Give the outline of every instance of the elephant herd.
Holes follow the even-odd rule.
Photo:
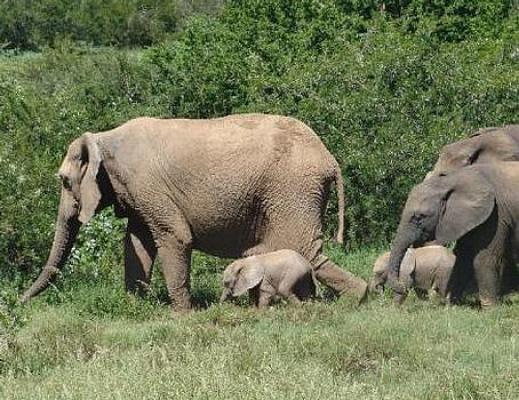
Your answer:
[[[191,308],[190,275],[191,253],[196,249],[212,255],[238,259],[225,270],[223,300],[249,292],[257,306],[265,306],[278,296],[296,304],[314,294],[317,280],[340,295],[347,294],[362,302],[367,297],[368,283],[339,267],[323,254],[323,218],[332,184],[336,184],[339,208],[337,242],[343,243],[344,197],[343,180],[338,163],[312,129],[294,118],[259,114],[242,114],[206,120],[137,118],[106,132],[84,134],[71,143],[58,173],[62,187],[53,245],[45,267],[21,300],[26,302],[49,286],[66,262],[81,226],[104,208],[112,206],[117,216],[128,220],[124,248],[125,282],[127,291],[141,293],[149,286],[155,257],[159,257],[172,307],[179,311]],[[476,287],[482,307],[495,304],[501,294],[515,286],[515,250],[519,242],[519,160],[519,124],[504,127],[484,129],[469,138],[444,147],[434,168],[410,193],[390,252],[377,261],[370,287],[378,291],[386,284],[392,288],[397,302],[403,301],[412,286],[420,297],[432,289],[449,301],[458,301],[470,287]],[[455,241],[454,254],[443,246]]]

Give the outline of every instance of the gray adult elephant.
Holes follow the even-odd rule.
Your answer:
[[[474,273],[478,287],[480,303],[484,307],[494,305],[504,289],[513,283],[509,281],[515,272],[513,250],[519,243],[519,195],[516,188],[519,187],[519,162],[502,162],[500,163],[480,164],[460,169],[445,176],[437,176],[429,178],[413,188],[408,197],[392,247],[389,263],[389,281],[395,292],[395,298],[399,302],[405,298],[407,288],[399,280],[399,271],[400,265],[408,248],[422,246],[425,242],[433,240],[441,244],[457,241],[455,248],[456,261],[449,286],[452,301],[458,299]]]
[[[458,169],[475,164],[503,161],[519,161],[519,125],[508,125],[501,127],[484,128],[477,131],[468,138],[446,145],[442,149],[433,170],[427,174],[427,177],[443,175]]]
[[[127,290],[134,290],[149,283],[154,259],[159,255],[169,295],[175,310],[190,308],[190,266],[192,249],[197,249],[213,255],[233,258],[265,253],[280,249],[293,249],[307,258],[313,265],[318,279],[339,293],[349,292],[361,298],[365,296],[367,285],[364,281],[341,269],[322,254],[323,237],[322,223],[331,183],[336,182],[339,201],[339,227],[337,238],[342,243],[344,195],[342,178],[339,165],[312,130],[300,121],[289,117],[249,114],[206,120],[138,118],[112,130],[95,134],[87,133],[72,142],[58,172],[63,184],[53,245],[46,266],[33,284],[21,298],[26,301],[46,288],[66,262],[81,224],[87,223],[93,215],[109,205],[113,205],[117,216],[128,218],[125,246],[125,277]]]

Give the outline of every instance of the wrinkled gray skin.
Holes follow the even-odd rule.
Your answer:
[[[221,303],[248,292],[255,305],[259,307],[266,307],[277,297],[285,299],[294,304],[299,304],[304,300],[314,296],[316,289],[312,273],[312,267],[306,259],[293,250],[281,250],[240,259],[231,264],[225,269],[223,278],[224,288],[221,298]]]
[[[315,269],[317,278],[339,293],[347,292],[363,299],[368,285],[364,281],[341,269],[322,254],[323,237],[322,222],[331,184],[336,182],[339,199],[339,230],[336,239],[342,243],[344,194],[342,176],[337,162],[310,128],[294,118],[256,114],[246,114],[208,120],[138,118],[109,131],[93,134],[87,133],[72,142],[58,173],[63,183],[53,245],[46,265],[38,278],[21,298],[25,302],[48,287],[67,260],[80,226],[105,207],[113,205],[117,216],[128,219],[125,247],[125,280],[128,291],[145,289],[150,281],[153,262],[159,256],[173,309],[183,310],[190,307],[190,266],[192,249],[197,249],[213,255],[234,258],[264,253],[285,248],[296,250],[311,262]]]
[[[451,172],[470,165],[484,163],[490,163],[502,161],[519,161],[519,125],[508,125],[501,127],[496,127],[480,129],[468,138],[444,146],[441,151],[433,170],[427,174],[426,178],[434,176],[445,175]]]
[[[413,188],[410,193],[403,211],[398,229],[393,241],[389,263],[389,282],[395,292],[395,301],[402,302],[407,292],[404,284],[398,280],[400,266],[408,248],[422,246],[425,242],[433,240],[443,245],[456,241],[454,252],[456,261],[448,290],[452,300],[458,299],[474,273],[478,288],[481,307],[487,307],[496,304],[503,288],[510,285],[509,278],[515,268],[513,250],[519,243],[519,191],[519,162],[502,162],[500,163],[478,164],[457,170],[445,176],[431,177]]]
[[[448,285],[456,259],[453,253],[446,247],[435,245],[413,249],[407,249],[406,253],[401,263],[399,277],[406,291],[413,289],[419,298],[424,299],[430,294],[436,293],[445,301],[449,301]],[[378,257],[374,264],[373,271],[373,277],[370,283],[370,291],[382,292],[387,281],[388,265],[390,256],[390,252],[386,252]]]

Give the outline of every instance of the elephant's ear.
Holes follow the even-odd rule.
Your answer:
[[[80,206],[79,221],[84,224],[88,222],[94,214],[102,197],[97,180],[101,159],[100,151],[94,135],[90,133],[84,133],[83,138],[82,163],[81,169],[82,177],[80,185],[80,196],[79,200]]]
[[[474,167],[465,168],[446,178],[447,182],[446,194],[440,214],[436,232],[436,240],[442,244],[458,240],[470,231],[486,221],[490,216],[495,206],[495,190],[487,179]]]
[[[237,275],[235,284],[233,288],[233,295],[236,297],[243,295],[246,291],[255,287],[260,283],[264,276],[264,268],[260,264],[254,263],[256,264],[248,264],[244,265],[237,271]]]
[[[416,251],[410,248],[407,251],[402,261],[400,268],[400,280],[404,285],[409,290],[413,285],[416,266]]]

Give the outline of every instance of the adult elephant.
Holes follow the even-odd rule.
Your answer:
[[[427,177],[443,175],[458,169],[478,163],[485,163],[503,161],[519,161],[519,125],[508,125],[501,127],[482,128],[468,138],[444,146],[441,151],[433,170],[427,174]]]
[[[494,305],[503,289],[513,284],[508,280],[515,274],[513,248],[519,244],[519,196],[516,189],[519,185],[519,163],[511,162],[496,163],[482,164],[460,169],[445,176],[432,177],[415,186],[410,193],[404,208],[396,235],[394,239],[388,266],[390,283],[394,290],[396,300],[400,303],[406,296],[406,287],[399,280],[399,267],[408,248],[422,246],[425,242],[433,240],[442,244],[456,241],[455,249],[456,261],[449,286],[450,298],[456,300],[460,295],[474,273],[478,287],[480,303],[484,307]]]
[[[336,182],[339,201],[339,227],[337,238],[342,243],[344,195],[342,178],[339,165],[314,132],[302,122],[288,117],[254,114],[246,114],[207,120],[137,118],[112,130],[95,134],[87,133],[72,142],[58,172],[63,184],[53,245],[47,264],[37,279],[23,296],[22,301],[26,301],[46,288],[66,262],[81,224],[87,223],[93,215],[109,205],[113,205],[117,216],[128,218],[125,246],[125,278],[127,290],[132,291],[149,283],[155,256],[159,255],[169,295],[175,310],[190,308],[190,266],[192,249],[197,249],[213,255],[232,258],[259,254],[286,248],[296,250],[312,263],[318,279],[339,293],[348,292],[363,299],[367,286],[364,281],[341,269],[322,254],[323,237],[322,222],[331,183]]]

